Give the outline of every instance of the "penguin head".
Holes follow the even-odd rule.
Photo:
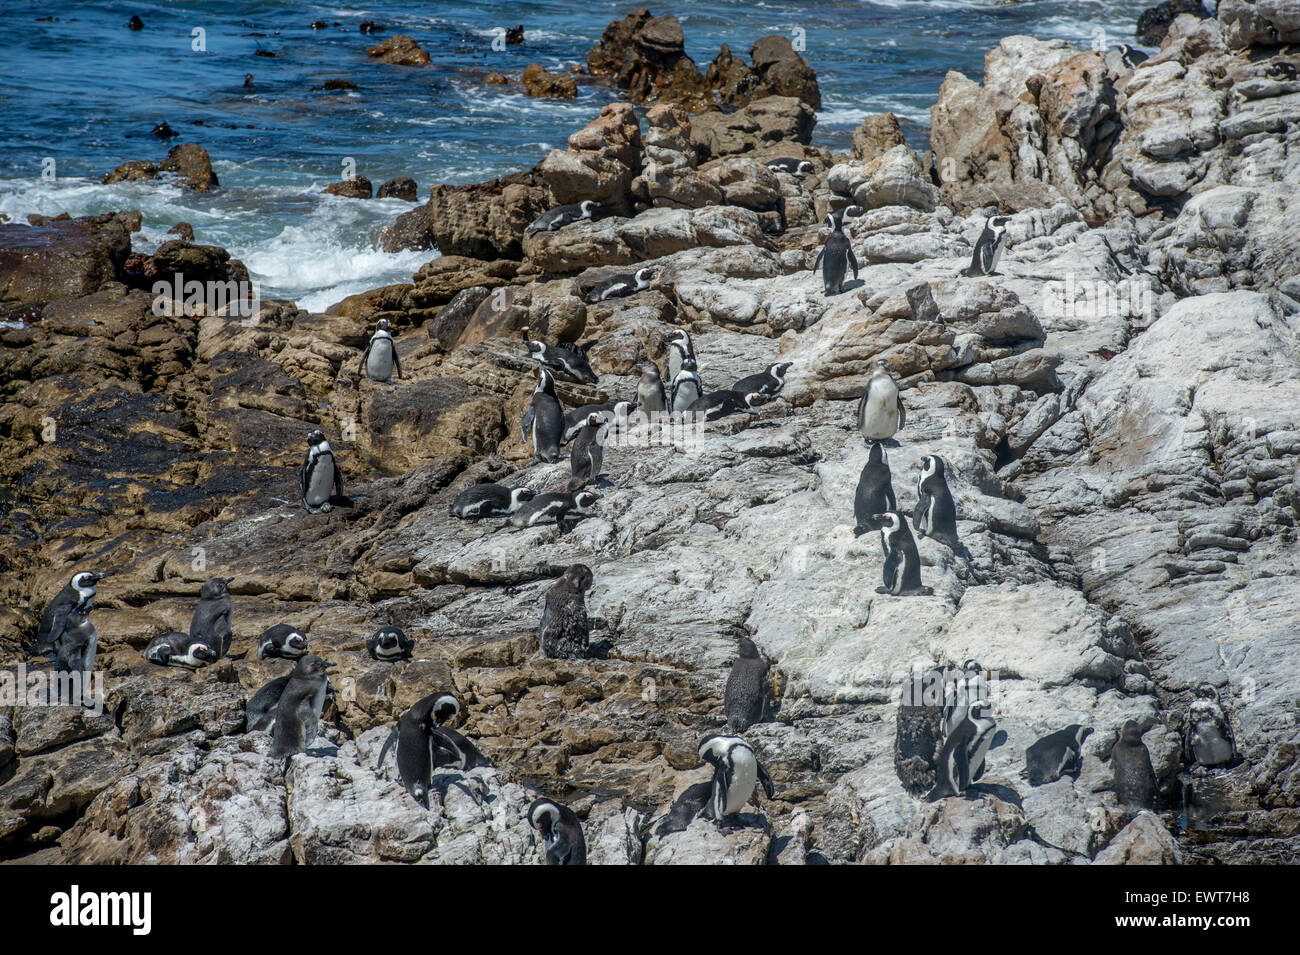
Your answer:
[[[769,398],[760,392],[751,392],[744,396],[745,403],[751,410],[768,402]]]
[[[554,395],[554,377],[544,366],[538,365],[538,383],[535,388],[535,392],[542,392],[547,394]]]
[[[759,659],[760,655],[756,645],[749,637],[742,637],[738,639],[738,645],[739,657],[743,659]]]
[[[382,332],[389,333],[391,329],[390,321],[386,318],[379,318],[376,323],[376,333]]]
[[[594,579],[592,572],[586,564],[572,564],[565,570],[562,579],[574,589],[580,591],[585,591],[591,587]]]
[[[892,369],[889,360],[883,357],[876,360],[873,364],[875,370],[872,374],[883,374],[892,377],[891,373]]]
[[[676,345],[685,352],[690,352],[690,339],[688,334],[684,329],[676,328],[666,336],[665,342],[670,345]]]
[[[526,339],[525,342],[530,354],[530,358],[536,361],[541,361],[547,347],[544,342]]]
[[[555,829],[561,818],[560,806],[551,800],[543,798],[539,798],[532,803],[528,810],[528,818],[530,825],[540,833],[548,844],[555,839]]]
[[[852,204],[842,209],[842,218],[855,218],[861,216],[864,210],[860,205]]]
[[[1004,230],[1007,224],[1010,220],[1010,216],[996,214],[988,217],[986,224],[988,228],[996,232]]]
[[[1129,719],[1125,722],[1121,728],[1120,739],[1125,745],[1141,745],[1142,739],[1142,728],[1138,721]]]
[[[592,200],[584,200],[579,204],[582,216],[586,218],[591,218],[595,210],[600,208],[600,203]]]
[[[803,160],[798,163],[797,170],[797,174],[802,175],[810,174],[814,172],[816,168],[812,162],[805,160]]]
[[[309,446],[313,448],[328,448],[328,443],[325,435],[321,430],[317,429],[308,433],[307,439]]]
[[[337,665],[336,663],[323,660],[320,656],[313,654],[307,654],[298,660],[293,671],[292,676],[315,677],[322,677],[326,675],[327,670]]]
[[[645,267],[636,271],[635,278],[638,287],[646,287],[652,278],[654,278],[658,270],[656,267]]]
[[[837,219],[834,213],[828,213],[824,220],[826,228],[833,232],[838,231],[841,227],[841,223]]]
[[[216,652],[205,643],[195,643],[191,645],[189,656],[195,660],[207,663],[214,663],[218,658]]]
[[[530,501],[536,496],[536,492],[529,488],[524,487],[514,489],[511,493],[512,504],[518,505]]]
[[[973,658],[967,658],[962,665],[962,671],[967,674],[982,674],[984,669],[979,661]]]
[[[897,512],[887,511],[880,514],[873,515],[873,519],[882,525],[881,530],[887,534],[892,534],[901,530],[901,517]]]
[[[574,495],[574,502],[576,507],[581,510],[586,510],[595,504],[599,498],[595,493],[588,491],[580,491]]]
[[[290,658],[296,659],[306,654],[311,646],[308,640],[302,633],[295,630],[287,634],[280,649],[281,654]]]
[[[1081,748],[1084,742],[1093,732],[1093,727],[1085,727],[1079,724],[1072,724],[1065,729],[1073,738],[1077,747]]]
[[[646,382],[655,381],[661,381],[661,376],[658,366],[653,362],[649,361],[645,361],[638,366],[641,372],[642,377]]]
[[[71,586],[76,590],[84,592],[89,591],[93,592],[97,582],[109,574],[90,571],[83,571],[75,574],[71,579]]]
[[[235,578],[213,578],[207,581],[203,586],[200,595],[200,600],[208,600],[219,599],[230,595],[229,585]]]
[[[1218,693],[1216,688],[1211,684],[1207,682],[1201,682],[1195,690],[1197,698],[1218,702]]]
[[[440,726],[448,724],[457,718],[460,712],[460,704],[456,697],[449,693],[442,693],[434,701],[431,712],[435,724]]]
[[[382,628],[375,633],[374,638],[377,647],[386,650],[400,650],[407,637],[400,628],[390,626]]]
[[[769,365],[768,374],[778,382],[783,385],[785,380],[785,376],[794,363],[791,362],[780,362]]]
[[[598,412],[592,412],[587,415],[585,423],[588,427],[598,428],[604,426],[606,423],[604,416]]]
[[[730,750],[737,746],[752,750],[742,738],[737,736],[717,735],[710,735],[700,742],[698,753],[700,759],[716,766],[726,759]]]

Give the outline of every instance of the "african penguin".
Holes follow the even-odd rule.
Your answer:
[[[321,716],[329,687],[328,669],[336,665],[314,654],[308,654],[298,660],[276,705],[271,729],[272,743],[270,754],[272,758],[285,759],[306,751],[319,733]]]
[[[214,662],[218,659],[218,655],[210,645],[201,639],[180,632],[170,631],[157,636],[150,641],[143,652],[145,659],[158,665],[198,669]]]
[[[867,442],[888,440],[904,427],[906,415],[899,388],[891,375],[889,362],[882,358],[875,362],[874,369],[859,403],[857,411],[857,428]]]
[[[583,564],[575,564],[568,567],[564,573],[546,593],[543,614],[539,628],[539,645],[542,654],[548,658],[567,659],[585,659],[589,653],[589,623],[586,610],[584,594],[593,584],[593,576],[590,568]]]
[[[629,402],[610,401],[601,403],[583,405],[566,411],[564,415],[564,432],[561,439],[561,445],[568,444],[586,424],[589,416],[593,413],[600,413],[612,427],[617,427],[617,419],[621,416],[625,421],[631,406]],[[616,411],[620,405],[624,406],[620,411]]]
[[[587,303],[597,303],[615,298],[626,297],[649,288],[650,282],[657,270],[652,267],[644,267],[632,273],[615,275],[600,282],[593,287],[586,297]]]
[[[538,381],[529,407],[523,419],[521,427],[525,440],[531,440],[534,450],[535,459],[551,464],[559,458],[564,418],[563,410],[555,394],[553,376],[545,367],[538,365]]]
[[[390,662],[411,658],[415,641],[406,635],[400,628],[393,626],[383,626],[366,639],[367,650],[372,659],[383,662]]]
[[[714,392],[701,396],[684,409],[685,413],[695,415],[707,421],[713,421],[732,415],[751,412],[768,401],[767,397],[756,391],[745,394],[727,390]]]
[[[855,538],[868,532],[881,529],[881,523],[877,516],[885,512],[898,510],[892,484],[892,477],[886,452],[879,441],[871,443],[869,457],[861,472],[855,495],[854,506],[856,525],[854,531]]]
[[[896,723],[894,762],[896,773],[905,790],[918,798],[934,788],[936,781],[936,763],[941,751],[944,738],[941,703],[943,695],[944,674],[939,669],[914,672],[902,689]]]
[[[813,173],[816,168],[814,163],[793,157],[778,157],[766,161],[765,165],[770,169],[776,172],[782,172],[800,177]]]
[[[848,268],[851,266],[855,281],[858,277],[859,267],[848,237],[843,231],[842,220],[828,213],[824,221],[830,231],[825,243],[814,262],[813,271],[822,265],[825,295],[829,296],[839,294],[842,290]]]
[[[228,654],[232,640],[231,617],[233,606],[228,584],[235,578],[211,578],[202,587],[198,604],[192,618],[189,633],[191,637],[207,644],[219,658]]]
[[[512,489],[495,483],[479,483],[471,486],[460,492],[449,506],[449,516],[467,520],[473,520],[489,516],[501,516],[514,513],[524,504],[535,497],[535,492],[526,487]]]
[[[863,214],[862,206],[851,204],[828,212],[828,215],[834,219],[836,227],[842,230],[845,218],[857,218]]]
[[[990,715],[991,705],[987,700],[981,699],[970,707],[970,719],[976,729],[968,748],[969,753],[968,762],[970,782],[978,781],[984,775],[987,752],[998,744],[998,737],[1005,739],[1005,734],[998,734],[996,720]]]
[[[905,518],[897,511],[887,511],[875,516],[881,527],[882,545],[885,557],[883,572],[883,586],[876,588],[876,592],[895,596],[912,595],[928,596],[933,593],[931,588],[923,586],[921,582],[919,554]]]
[[[306,654],[310,648],[309,640],[302,632],[287,624],[277,624],[264,631],[259,638],[256,655],[258,659],[279,658],[296,660]]]
[[[1156,795],[1156,779],[1149,751],[1142,739],[1143,732],[1140,724],[1134,720],[1128,720],[1123,724],[1119,737],[1110,752],[1113,774],[1113,789],[1121,804],[1130,810],[1153,809]]]
[[[1230,720],[1219,700],[1217,691],[1211,683],[1203,682],[1196,689],[1197,698],[1190,703],[1184,720],[1183,733],[1184,760],[1188,766],[1216,767],[1237,762],[1238,756]]]
[[[571,477],[567,487],[570,492],[576,491],[598,480],[603,463],[604,448],[609,434],[609,424],[600,413],[592,412],[576,432],[570,450]]]
[[[96,594],[96,584],[107,576],[108,572],[81,571],[74,574],[70,580],[49,603],[44,610],[35,640],[30,649],[31,653],[44,655],[55,651],[55,646],[68,624],[69,616],[80,606],[88,611],[93,608],[93,599]]]
[[[446,767],[462,772],[491,764],[475,745],[448,725],[459,713],[460,705],[452,693],[436,692],[417,701],[401,716],[382,747],[375,770],[379,772],[393,743],[397,744],[396,758],[400,779],[410,795],[421,807],[429,809],[428,796],[434,769]]]
[[[658,366],[647,360],[639,366],[641,376],[638,383],[637,394],[637,406],[646,415],[662,414],[668,410],[667,398]]]
[[[727,718],[727,727],[731,733],[743,733],[753,725],[765,720],[769,695],[767,678],[770,664],[762,658],[755,643],[749,638],[743,637],[738,640],[739,655],[732,665],[724,690],[724,712]]]
[[[555,207],[541,214],[525,229],[526,234],[558,230],[570,224],[593,218],[594,211],[600,207],[600,203],[590,200],[586,200],[579,203]]]
[[[674,381],[682,369],[684,362],[688,359],[695,361],[695,355],[691,338],[685,329],[677,328],[668,335],[666,340],[669,350],[667,362],[667,371],[666,380],[670,383]]]
[[[529,824],[542,835],[547,866],[586,865],[586,844],[580,820],[569,808],[546,798],[538,798],[529,807],[527,813]]]
[[[744,395],[753,392],[757,392],[770,399],[780,394],[785,382],[785,376],[792,364],[791,362],[780,362],[769,365],[763,372],[750,375],[742,378],[733,384],[729,390]]]
[[[358,374],[364,372],[370,380],[388,383],[395,371],[398,378],[402,377],[398,355],[388,319],[382,317],[377,321],[375,331],[362,354]]]
[[[590,367],[586,354],[582,350],[558,345],[553,346],[537,340],[525,340],[530,353],[529,357],[540,365],[561,372],[577,381],[591,384],[597,382],[597,377]]]
[[[712,785],[710,806],[712,818],[723,825],[753,798],[756,785],[760,783],[769,800],[775,796],[773,783],[748,743],[738,736],[713,735],[702,741],[699,748],[699,757],[714,766],[715,771]]]
[[[290,674],[270,680],[256,691],[246,704],[246,731],[268,730],[274,718],[276,707],[282,694],[290,679]]]
[[[580,491],[576,493],[549,493],[536,496],[511,515],[509,524],[516,528],[529,528],[553,519],[563,533],[567,533],[585,516],[587,511],[598,499],[597,495],[589,491]]]
[[[1071,724],[1062,730],[1044,736],[1025,749],[1026,776],[1032,787],[1049,784],[1067,775],[1076,780],[1082,770],[1083,762],[1082,745],[1093,730],[1080,724]]]
[[[98,637],[96,629],[90,621],[90,610],[84,605],[79,605],[70,615],[63,633],[56,645],[55,669],[58,674],[82,674],[81,700],[68,700],[69,703],[79,702],[88,704],[93,702],[86,697],[87,683],[93,671],[98,645]],[[61,698],[64,687],[63,681],[57,681]]]
[[[695,360],[687,358],[684,363],[682,368],[673,380],[671,386],[670,409],[674,414],[683,413],[702,396],[702,383],[695,369]]]
[[[329,443],[321,430],[313,430],[307,437],[309,447],[300,471],[300,486],[303,505],[308,513],[329,512],[332,508],[332,496],[341,498],[344,494],[342,476]]]
[[[962,549],[957,535],[955,506],[945,478],[946,464],[938,455],[924,455],[920,461],[920,472],[917,485],[917,502],[913,512],[913,525],[919,537],[930,537],[939,541],[955,552]]]
[[[1006,224],[1009,220],[1009,216],[994,215],[987,218],[985,226],[977,240],[974,249],[970,266],[962,270],[961,274],[968,277],[997,275],[996,269],[1005,247],[1007,239]]]
[[[932,802],[944,797],[961,795],[971,783],[970,757],[972,745],[981,731],[976,721],[982,701],[977,700],[969,704],[962,704],[954,714],[952,729],[946,734],[936,766],[936,783],[934,789],[926,796],[926,801]]]

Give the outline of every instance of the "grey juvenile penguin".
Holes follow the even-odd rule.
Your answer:
[[[637,404],[640,411],[647,415],[666,412],[668,410],[667,399],[658,366],[652,362],[646,361],[639,366],[641,373],[637,391]]]
[[[308,654],[297,661],[275,708],[274,723],[271,729],[272,743],[270,754],[272,758],[285,759],[306,751],[318,735],[321,716],[329,687],[328,669],[336,665],[313,654]]]
[[[1051,783],[1067,775],[1077,779],[1082,769],[1083,761],[1082,746],[1087,737],[1093,733],[1092,728],[1073,723],[1063,729],[1041,738],[1026,748],[1026,775],[1032,787]]]
[[[1196,688],[1197,697],[1189,706],[1184,723],[1183,732],[1184,759],[1188,766],[1216,767],[1236,763],[1238,756],[1230,720],[1219,700],[1217,691],[1211,683],[1203,682]]]
[[[583,564],[575,564],[570,566],[546,594],[544,611],[539,629],[539,642],[541,651],[545,657],[565,659],[585,659],[589,652],[589,625],[585,604],[584,592],[592,586],[593,578],[590,568]]]
[[[1153,809],[1156,791],[1156,778],[1148,749],[1142,740],[1142,727],[1137,721],[1129,720],[1124,723],[1117,741],[1112,748],[1110,756],[1114,775],[1113,787],[1120,803],[1130,810]]]
[[[199,601],[191,621],[190,636],[205,643],[212,648],[218,658],[228,655],[232,640],[231,618],[232,602],[229,585],[235,578],[211,578],[202,587]]]
[[[769,696],[767,679],[770,664],[762,658],[755,643],[749,638],[743,637],[738,640],[739,655],[732,665],[725,688],[724,697],[724,710],[731,733],[743,733],[754,724],[765,720]]]

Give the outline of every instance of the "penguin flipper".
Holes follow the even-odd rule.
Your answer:
[[[859,271],[859,266],[850,244],[846,251],[847,259],[852,269],[855,281],[858,277]]]
[[[400,366],[400,362],[395,342],[393,342],[391,348],[395,373],[399,379],[403,377]]]
[[[533,403],[530,403],[521,421],[521,433],[522,439],[526,442],[529,440],[528,433],[535,419],[535,409]]]
[[[333,457],[331,454],[331,459],[333,463],[333,486],[335,494],[341,498],[345,496],[344,493],[343,479],[339,468],[336,462],[333,462]]]
[[[775,799],[775,788],[772,780],[761,763],[756,763],[758,779],[768,799]]]
[[[897,399],[898,421],[897,430],[901,430],[905,427],[906,415],[905,407],[902,400],[900,391]]]
[[[389,735],[382,747],[375,769],[377,775],[381,770],[389,749],[398,738],[399,733],[398,726],[395,725]]]
[[[825,248],[824,245],[822,249],[818,254],[811,270],[815,272],[819,267],[825,254]]]
[[[897,511],[897,504],[895,495],[892,486],[892,481],[887,481],[885,488],[885,496],[889,506],[888,510]]]
[[[372,346],[373,338],[371,341],[362,352],[358,368],[358,375],[364,375],[366,362]]]

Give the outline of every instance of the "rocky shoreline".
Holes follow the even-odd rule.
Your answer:
[[[0,857],[32,862],[542,862],[542,847],[524,812],[538,791],[578,812],[592,863],[1225,863],[1294,861],[1300,848],[1299,603],[1300,360],[1294,330],[1300,310],[1300,21],[1285,4],[1221,0],[1217,17],[1176,16],[1155,55],[1142,61],[1016,36],[987,53],[983,83],[950,73],[932,110],[932,155],[916,155],[893,115],[869,117],[844,155],[814,147],[816,73],[792,50],[760,40],[747,64],[724,51],[705,72],[682,58],[679,23],[641,11],[611,25],[588,61],[628,92],[530,171],[472,186],[440,186],[385,233],[384,247],[439,250],[410,280],[353,296],[317,315],[286,301],[157,309],[156,281],[174,275],[238,288],[248,271],[224,250],[179,237],[147,255],[132,250],[139,213],[0,224],[0,310],[23,321],[0,329],[0,665],[15,673],[46,604],[77,569],[110,569],[94,609],[107,685],[105,710],[0,704]],[[537,464],[518,427],[537,378],[521,338],[584,343],[597,383],[556,382],[564,408],[635,396],[641,362],[665,363],[668,333],[689,329],[706,387],[716,389],[777,361],[792,363],[780,399],[708,426],[691,446],[610,447],[594,513],[566,535],[550,524],[515,532],[450,518],[448,502],[479,480],[563,490],[568,464]],[[147,664],[140,651],[160,631],[186,629],[200,586],[230,576],[236,652],[273,624],[292,622],[337,669],[318,747],[282,766],[263,732],[245,732],[245,701],[290,661],[227,658],[193,673]],[[944,457],[965,555],[919,540],[927,596],[882,597],[879,539],[853,536],[853,494],[867,452],[854,428],[854,406],[881,356],[901,386],[908,419],[889,455],[900,510],[911,515],[921,456]],[[905,790],[895,766],[900,691],[912,671],[974,660],[996,677],[999,745],[979,788],[928,804]],[[696,746],[723,728],[722,691],[741,636],[773,661],[780,705],[745,734],[777,786],[730,830],[702,821],[662,838],[647,828],[688,785],[709,778]],[[497,767],[442,777],[427,812],[407,797],[392,767],[373,769],[390,727],[418,698],[445,687],[463,702],[459,727]],[[587,607],[608,658],[554,661],[536,655],[542,596],[567,565],[593,568]],[[1210,682],[1230,713],[1241,763],[1216,770],[1187,765],[1181,729],[1198,685]],[[1126,720],[1142,722],[1160,790],[1155,812],[1129,813],[1109,790],[1111,748]],[[296,502],[304,438],[315,427],[330,435],[353,504],[309,515]],[[1030,743],[1073,722],[1092,727],[1079,776],[1031,787],[1022,775]],[[864,211],[843,221],[862,269],[841,295],[827,296],[814,266],[826,214],[853,204]],[[359,355],[380,318],[393,326],[405,377],[386,385],[356,374]],[[962,276],[988,214],[1010,215],[999,275]],[[591,304],[586,292],[632,264],[657,267],[648,291]],[[524,230],[545,209],[586,199],[601,201],[601,216],[549,234]],[[364,639],[385,623],[416,637],[413,660],[377,664]],[[202,188],[220,188],[199,146],[181,145],[170,163]],[[768,168],[778,156],[811,161],[801,177]],[[722,89],[726,111],[697,100]]]

